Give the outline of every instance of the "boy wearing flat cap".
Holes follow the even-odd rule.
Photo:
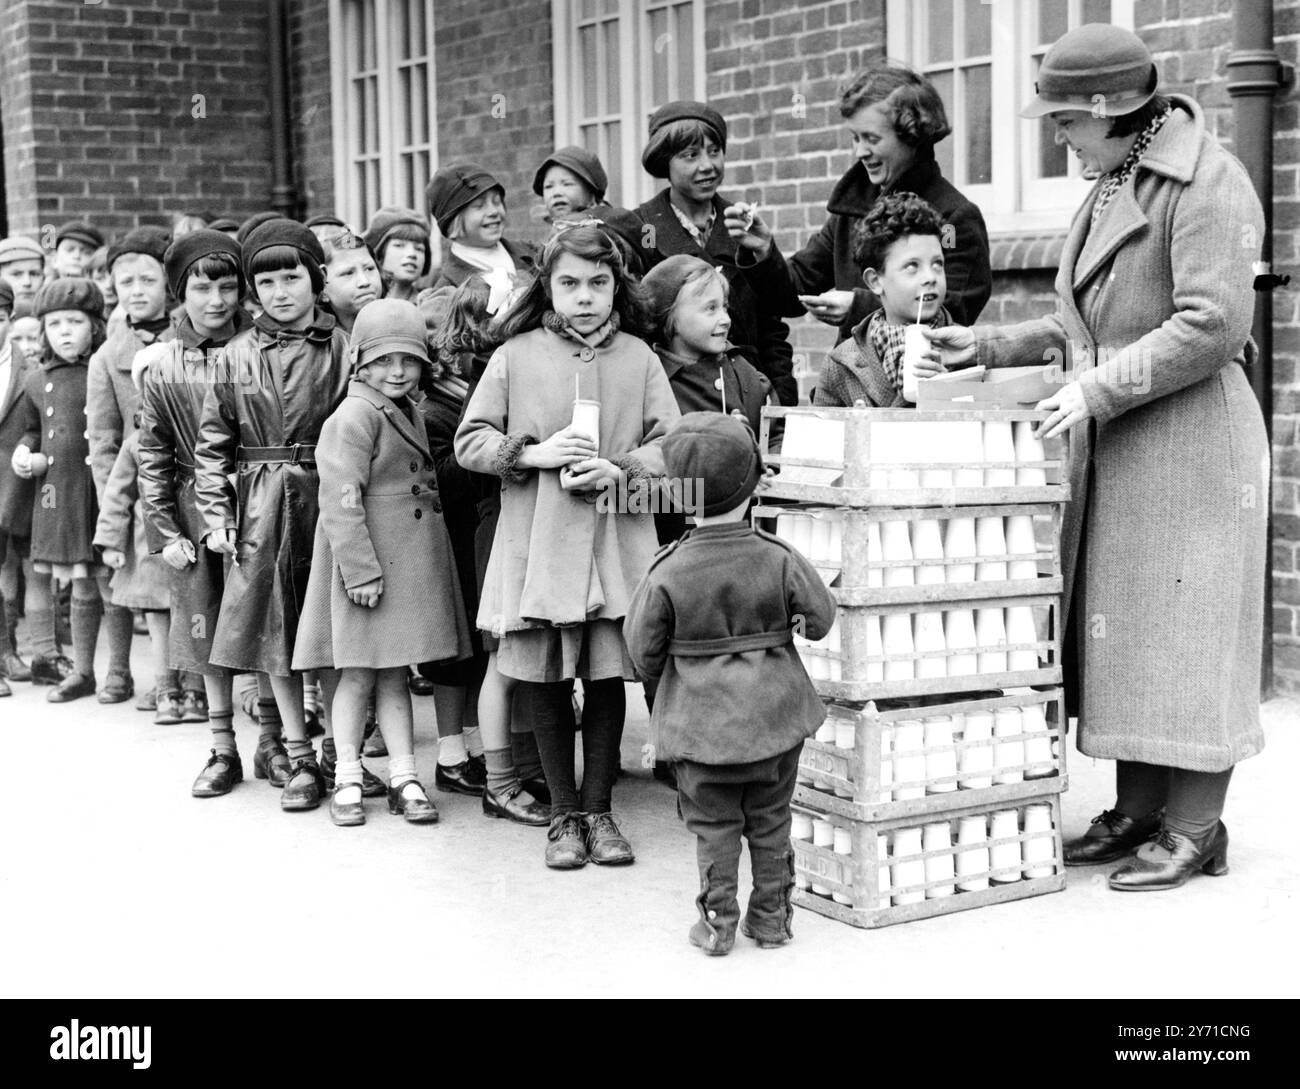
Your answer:
[[[829,633],[837,607],[814,567],[792,547],[744,522],[748,501],[764,471],[753,433],[740,420],[714,412],[687,413],[664,439],[663,450],[668,479],[695,482],[699,504],[698,527],[662,551],[636,591],[624,624],[629,653],[641,675],[660,679],[650,730],[658,758],[674,761],[681,815],[696,837],[701,886],[696,902],[701,916],[690,931],[689,940],[710,955],[725,955],[733,947],[736,927],[767,949],[790,941],[794,866],[790,840],[790,808],[800,750],[824,719],[824,710],[793,645],[792,626],[815,641]],[[749,841],[754,887],[743,923],[736,898],[742,834]]]
[[[44,282],[45,272],[45,253],[37,242],[24,236],[16,235],[0,240],[0,279],[6,282],[13,291],[12,317],[19,317],[31,314],[37,293]]]

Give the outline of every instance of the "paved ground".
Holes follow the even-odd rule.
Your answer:
[[[630,868],[554,873],[542,867],[543,832],[483,818],[476,799],[434,794],[444,820],[434,827],[409,827],[372,799],[364,828],[335,829],[325,810],[284,815],[272,787],[250,780],[225,799],[195,800],[188,790],[207,753],[206,726],[157,727],[128,703],[105,709],[90,699],[59,707],[45,703],[45,690],[17,684],[14,698],[0,700],[0,722],[18,766],[5,778],[10,818],[0,842],[0,990],[4,997],[590,995],[1139,996],[1294,996],[1300,993],[1300,942],[1296,926],[1300,872],[1293,828],[1278,818],[1300,763],[1300,701],[1272,701],[1263,707],[1269,748],[1238,769],[1228,806],[1231,874],[1219,879],[1200,877],[1174,894],[1122,895],[1105,888],[1105,868],[1072,871],[1062,893],[875,931],[860,931],[802,910],[795,912],[796,942],[782,950],[761,952],[743,939],[727,959],[708,959],[686,944],[696,882],[693,841],[675,818],[672,794],[638,767],[647,722],[638,690],[630,690],[624,765],[634,769],[615,790],[616,809],[640,856]],[[1111,768],[1071,753],[1071,787],[1064,800],[1066,835],[1078,834],[1111,799]],[[416,700],[421,769],[430,782],[435,756],[432,701]],[[241,717],[238,733],[249,773],[256,730]],[[1119,965],[1147,964],[1146,982],[1120,981]],[[149,675],[140,641],[136,676]]]

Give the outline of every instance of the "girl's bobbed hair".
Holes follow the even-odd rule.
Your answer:
[[[903,65],[888,64],[866,69],[856,76],[841,89],[839,108],[842,117],[848,119],[866,106],[879,105],[890,119],[898,139],[906,145],[917,148],[930,148],[952,132],[943,102],[933,84],[922,76]]]
[[[237,277],[238,293],[241,299],[245,296],[246,284],[242,268],[233,256],[225,254],[209,254],[193,262],[185,271],[184,287],[188,287],[190,277],[200,275],[214,281],[224,277],[233,276]]]
[[[880,198],[853,228],[853,258],[860,268],[881,269],[889,248],[902,237],[913,235],[930,235],[943,240],[945,225],[941,215],[934,207],[915,194],[908,192],[895,192]]]
[[[667,123],[651,135],[642,153],[642,166],[651,177],[666,179],[669,175],[669,162],[675,155],[692,148],[703,148],[706,142],[711,140],[721,148],[725,146],[725,142],[713,127],[698,119],[685,119]]]
[[[427,275],[431,266],[431,245],[429,232],[413,223],[399,222],[384,233],[382,240],[376,248],[374,254],[377,264],[381,265],[390,242],[396,239],[418,243],[424,247],[424,258],[420,275]]]
[[[324,289],[324,273],[322,268],[296,247],[288,245],[273,245],[257,251],[247,262],[248,277],[251,282],[257,275],[292,269],[302,265],[308,271],[313,292],[318,294]]]
[[[568,254],[596,263],[607,265],[613,272],[615,283],[613,310],[619,317],[621,331],[644,339],[652,333],[649,312],[640,287],[628,275],[619,249],[608,232],[596,221],[580,221],[558,232],[548,241],[541,254],[535,279],[499,320],[499,335],[501,342],[541,326],[543,314],[554,307],[550,294],[550,279],[560,258]]]

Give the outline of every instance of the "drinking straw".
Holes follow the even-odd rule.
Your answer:
[[[725,416],[727,412],[726,402],[725,384],[723,368],[719,365],[719,388],[721,396],[721,404],[722,412]]]

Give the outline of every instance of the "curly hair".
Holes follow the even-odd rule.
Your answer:
[[[864,107],[878,104],[891,121],[898,139],[910,147],[931,147],[952,132],[943,102],[934,86],[922,76],[904,66],[889,64],[863,70],[841,89],[839,107],[842,118],[849,119]]]
[[[881,268],[890,247],[902,237],[913,235],[931,235],[942,241],[945,223],[937,210],[914,193],[896,192],[883,197],[876,202],[867,214],[853,226],[853,259],[859,268]]]
[[[465,355],[489,355],[499,344],[493,324],[493,318],[488,309],[491,291],[486,281],[480,275],[471,275],[456,288],[450,298],[445,318],[430,338],[430,345],[438,361],[449,370],[456,372],[461,357]]]

